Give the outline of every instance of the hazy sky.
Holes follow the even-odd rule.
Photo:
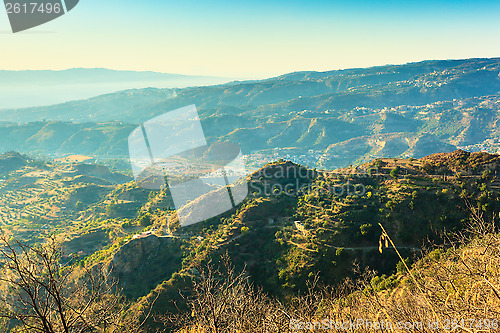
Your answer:
[[[375,1],[349,0],[310,1],[288,0],[247,1],[139,0],[80,0],[79,5],[66,15],[47,24],[22,33],[12,34],[5,11],[0,11],[0,69],[63,69],[75,67],[103,67],[115,69],[144,70],[188,74],[216,75],[243,78],[261,78],[299,70],[323,70],[403,63],[422,60],[500,56],[500,1],[420,0]]]

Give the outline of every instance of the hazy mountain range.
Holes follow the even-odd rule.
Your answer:
[[[228,83],[223,85],[177,89],[134,89],[51,106],[0,111],[0,150],[14,150],[31,153],[26,155],[15,152],[0,154],[0,226],[3,237],[35,245],[53,236],[62,240],[62,251],[56,269],[63,263],[75,280],[88,281],[83,272],[103,273],[123,291],[122,303],[130,305],[130,311],[119,310],[125,316],[147,318],[147,312],[154,316],[143,322],[145,331],[175,332],[184,322],[167,318],[193,318],[192,305],[209,288],[198,294],[192,289],[205,274],[208,264],[224,262],[226,257],[247,281],[280,304],[289,304],[293,310],[302,299],[309,314],[311,309],[331,308],[335,316],[338,304],[379,315],[381,310],[367,311],[365,304],[379,304],[384,295],[397,295],[406,308],[398,306],[397,313],[413,307],[406,296],[415,294],[412,271],[422,278],[418,281],[436,281],[434,289],[426,288],[417,304],[425,304],[430,290],[436,291],[430,299],[444,314],[459,298],[454,288],[442,289],[444,280],[450,286],[457,282],[454,276],[470,277],[471,267],[483,281],[498,281],[492,254],[486,255],[484,248],[495,248],[495,218],[500,208],[500,155],[454,151],[458,146],[473,150],[497,150],[500,145],[498,126],[500,103],[500,59],[475,59],[459,61],[435,61],[404,65],[319,73],[294,73],[266,80]],[[181,228],[171,189],[146,190],[126,174],[99,165],[105,157],[127,162],[127,137],[140,123],[174,109],[196,103],[208,142],[231,141],[239,144],[252,165],[277,159],[246,176],[250,192],[241,203],[221,215]],[[497,285],[485,293],[484,282],[466,278],[457,288],[468,291],[481,290],[477,298],[485,301],[481,308],[493,313],[498,307],[493,301]],[[366,267],[377,273],[359,292],[343,282],[346,277],[358,282]],[[32,157],[38,154],[54,157],[70,154],[92,155],[97,163],[77,163],[88,159],[85,155],[45,161]],[[456,257],[445,259],[454,249],[446,250],[448,241],[458,237],[457,249],[473,239]],[[353,164],[361,165],[332,171],[312,169],[280,158],[325,168]],[[361,296],[373,295],[373,301],[352,307],[346,301]],[[238,317],[242,307],[259,309],[263,303],[234,302]],[[311,284],[326,287],[313,296],[297,297],[311,288]],[[241,289],[227,289],[216,301],[241,294]],[[16,296],[18,289],[2,285],[6,300]],[[204,203],[200,197],[182,209],[192,209]],[[344,289],[349,292],[345,298],[329,291]],[[234,274],[211,275],[224,282]],[[418,159],[396,157],[434,154]],[[336,297],[334,302],[324,303],[325,295]],[[395,251],[382,245],[389,238]],[[462,261],[465,266],[459,271],[453,267]],[[252,292],[247,299],[259,300]],[[477,313],[477,301],[470,313]],[[123,162],[121,170],[130,168]]]
[[[218,84],[227,82],[232,79],[227,78],[200,76],[194,76],[153,72],[121,71],[96,68],[77,68],[60,71],[42,70],[10,71],[0,70],[0,109],[47,105],[88,98],[103,94],[115,92],[127,89],[152,87],[165,88],[181,88],[191,86],[198,86]]]
[[[500,85],[500,58],[441,61],[429,61],[399,65],[325,72],[297,72],[265,80],[237,82],[222,85],[174,89],[143,89],[124,91],[88,99],[49,106],[20,109],[0,110],[0,119],[12,123],[1,126],[0,151],[12,150],[56,155],[77,154],[126,157],[128,153],[127,136],[137,124],[156,116],[183,106],[194,104],[198,107],[204,130],[209,142],[228,141],[237,142],[252,160],[271,159],[281,156],[310,166],[331,167],[342,166],[379,157],[411,156],[420,157],[433,153],[450,151],[461,148],[496,152],[500,146],[500,139],[496,124],[499,119]]]

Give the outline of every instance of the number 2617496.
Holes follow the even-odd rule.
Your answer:
[[[54,4],[52,3],[38,2],[26,3],[7,2],[5,5],[8,14],[60,14],[63,10],[61,4],[59,3]]]

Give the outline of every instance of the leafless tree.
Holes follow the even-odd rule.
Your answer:
[[[192,295],[186,298],[191,311],[186,315],[176,317],[175,321],[183,327],[202,328],[207,332],[213,333],[226,332],[283,332],[282,328],[288,326],[289,319],[278,304],[273,304],[272,300],[264,294],[261,290],[256,288],[251,284],[245,271],[237,272],[230,262],[228,256],[224,255],[218,265],[211,262],[204,266],[200,265],[192,269]]]
[[[266,294],[251,284],[245,271],[237,272],[229,261],[227,254],[221,258],[221,262],[218,266],[212,262],[191,270],[193,283],[191,294],[187,299],[190,313],[169,319],[182,327],[180,333],[213,333],[224,332],[233,333],[250,332],[254,333],[291,332],[290,326],[293,321],[306,322],[313,322],[321,315],[340,320],[336,314],[328,312],[329,308],[338,307],[337,300],[340,295],[347,295],[353,288],[352,282],[348,281],[337,289],[318,287],[318,278],[313,279],[305,292],[292,297],[283,303],[277,299]]]
[[[89,269],[62,262],[62,248],[57,242],[51,239],[44,245],[30,246],[17,242],[8,241],[5,237],[0,237],[0,322],[5,321],[12,332],[54,333],[119,332],[141,332],[141,323],[128,313],[129,305],[120,294],[116,284],[97,266]]]

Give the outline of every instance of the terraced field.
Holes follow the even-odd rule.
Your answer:
[[[71,164],[48,164],[36,162],[23,155],[12,153],[8,153],[0,156],[0,168],[7,171],[1,174],[0,185],[0,229],[3,234],[21,236],[22,240],[33,242],[39,241],[51,234],[65,232],[73,233],[95,220],[96,216],[105,210],[109,196],[120,184],[131,180],[126,176],[111,172],[105,168],[95,165]]]

